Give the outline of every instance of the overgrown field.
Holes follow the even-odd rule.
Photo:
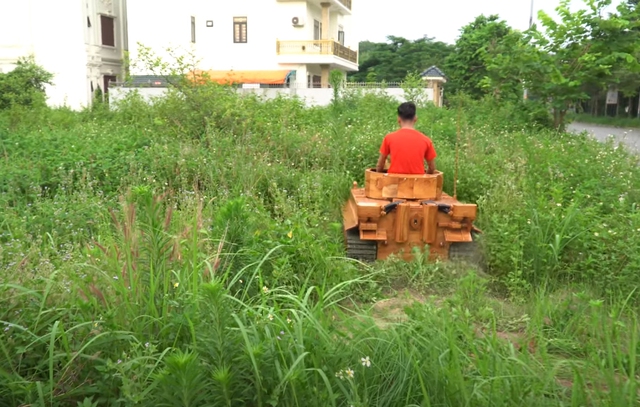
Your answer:
[[[378,95],[348,95],[333,107],[308,109],[296,101],[241,98],[223,88],[204,86],[158,100],[152,107],[134,98],[118,106],[77,113],[63,110],[13,109],[0,113],[0,380],[0,405],[15,406],[629,406],[638,403],[638,286],[640,282],[640,174],[636,159],[621,148],[545,129],[539,110],[484,102],[459,101],[461,109],[421,108],[418,128],[433,138],[438,154],[437,165],[445,174],[445,190],[452,193],[457,129],[460,125],[458,199],[479,204],[482,243],[488,263],[483,271],[452,264],[390,261],[368,266],[344,258],[340,211],[353,180],[362,182],[364,169],[375,165],[382,136],[395,128],[395,103]]]

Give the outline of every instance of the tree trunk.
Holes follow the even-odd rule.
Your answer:
[[[553,110],[554,118],[554,127],[559,131],[564,131],[564,121],[566,114],[567,110],[565,109],[554,108]]]

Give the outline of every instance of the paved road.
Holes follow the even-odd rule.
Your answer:
[[[573,132],[579,132],[586,131],[602,142],[612,135],[616,142],[623,143],[627,145],[629,149],[636,152],[640,152],[640,128],[623,128],[603,126],[583,123],[571,123],[567,128],[568,131]]]

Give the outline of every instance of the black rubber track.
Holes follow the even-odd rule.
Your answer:
[[[374,263],[377,258],[377,242],[373,241],[362,241],[360,237],[358,228],[354,228],[349,230],[345,233],[346,237],[347,257],[365,262]],[[473,242],[455,243],[451,244],[449,250],[449,260],[456,262],[464,262],[481,267],[483,262],[483,258],[480,245],[477,239],[476,233],[472,232]]]
[[[376,261],[377,257],[377,242],[373,241],[361,240],[358,228],[353,228],[345,232],[346,238],[347,257],[365,262],[369,262],[372,263]]]

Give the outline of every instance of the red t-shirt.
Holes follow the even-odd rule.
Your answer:
[[[430,161],[436,158],[436,152],[432,142],[427,136],[416,130],[412,129],[401,129],[397,131],[389,134],[384,139],[380,149],[380,153],[386,155],[391,155],[391,165],[387,173],[406,174],[425,174],[424,160]]]

